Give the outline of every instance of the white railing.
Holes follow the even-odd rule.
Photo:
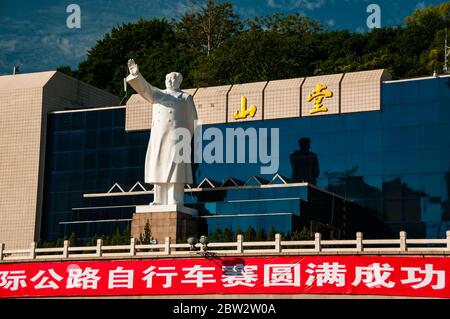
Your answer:
[[[321,255],[346,254],[418,254],[422,255],[431,254],[437,254],[450,255],[450,231],[446,231],[446,239],[407,239],[406,232],[401,231],[398,239],[363,239],[363,233],[357,232],[355,240],[321,240],[321,233],[315,233],[315,240],[289,241],[283,241],[280,234],[275,234],[275,241],[244,242],[242,235],[238,235],[236,242],[197,244],[193,245],[172,243],[169,237],[165,237],[165,242],[161,244],[136,245],[135,239],[131,238],[129,245],[104,246],[102,240],[98,238],[96,246],[70,247],[68,240],[64,241],[63,247],[51,248],[37,248],[34,241],[28,249],[17,249],[13,250],[5,249],[5,244],[0,244],[0,262],[27,260],[74,259],[84,259],[142,257],[189,257],[198,256],[213,257],[243,255],[285,255],[289,254],[296,255],[321,254]]]

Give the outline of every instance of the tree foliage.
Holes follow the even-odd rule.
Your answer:
[[[192,6],[193,11],[185,13],[178,21],[168,21],[164,19],[139,20],[135,23],[123,24],[114,28],[100,40],[88,53],[86,60],[81,62],[77,70],[61,67],[61,71],[93,85],[121,96],[123,92],[123,79],[127,74],[126,62],[130,58],[134,58],[148,81],[159,87],[164,87],[165,74],[171,71],[179,71],[184,75],[183,88],[250,82],[385,68],[396,78],[429,75],[435,71],[439,73],[443,69],[445,27],[449,28],[450,2],[417,10],[400,26],[375,29],[366,33],[353,33],[346,30],[328,31],[316,21],[298,14],[284,15],[279,13],[269,16],[243,20],[235,11],[231,3],[208,0]]]
[[[256,235],[256,241],[263,241],[267,239],[266,233],[264,229],[262,228],[261,228],[257,230]]]
[[[272,226],[270,230],[269,231],[268,236],[268,240],[271,241],[275,240],[275,236],[277,232],[276,231],[274,227]]]
[[[291,240],[310,240],[314,239],[314,235],[310,230],[305,227],[304,226],[302,230],[300,230],[296,229],[293,233],[291,237]]]
[[[187,13],[182,16],[180,21],[176,26],[180,39],[181,37],[188,47],[201,52],[206,52],[208,57],[213,51],[222,45],[224,41],[238,34],[242,31],[243,25],[239,16],[234,12],[232,3],[219,3],[211,0],[207,0],[204,4],[197,4],[195,1],[191,0],[197,10],[196,12]]]
[[[142,233],[140,234],[139,239],[139,243],[142,244],[150,244],[152,239],[151,232],[151,227],[149,221],[150,220],[147,220]]]
[[[122,232],[118,226],[116,226],[113,233],[109,235],[103,234],[102,235],[96,234],[89,238],[77,238],[76,234],[73,231],[68,237],[67,235],[55,241],[44,241],[40,240],[37,245],[40,248],[62,247],[65,240],[69,240],[69,246],[95,246],[98,239],[102,239],[104,245],[126,245],[130,244],[131,235],[131,231],[130,224],[127,224]]]
[[[227,242],[232,242],[233,240],[232,232],[231,232],[230,228],[226,227],[223,232],[224,241]]]
[[[208,238],[210,242],[236,242],[238,233],[244,235],[244,241],[273,241],[275,238],[276,230],[272,227],[268,233],[264,228],[259,228],[256,230],[251,226],[248,227],[244,233],[239,226],[234,232],[228,227],[226,227],[222,230],[218,225],[215,230],[209,234]]]
[[[255,241],[256,239],[256,233],[255,229],[251,226],[249,226],[245,232],[244,235],[244,241]]]
[[[212,242],[223,242],[224,240],[223,232],[219,225],[217,226],[215,230],[211,235],[209,239]]]

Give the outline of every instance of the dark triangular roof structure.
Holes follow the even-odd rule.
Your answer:
[[[221,186],[223,187],[227,187],[240,186],[244,185],[244,181],[235,178],[229,177],[225,179]]]
[[[268,180],[266,180],[260,177],[256,176],[252,176],[243,184],[246,186],[255,186],[264,185],[268,183]]]
[[[214,180],[208,179],[209,178],[204,178],[201,183],[196,187],[199,188],[215,188],[221,185],[220,184],[220,183]]]
[[[288,184],[288,178],[285,177],[277,173],[278,174],[275,174],[269,183],[270,184]]]

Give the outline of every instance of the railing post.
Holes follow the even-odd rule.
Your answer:
[[[130,240],[130,254],[131,256],[135,256],[136,252],[136,247],[135,238],[132,237]]]
[[[243,236],[242,234],[238,234],[237,237],[237,253],[243,253]]]
[[[170,255],[171,254],[171,250],[170,246],[171,238],[169,237],[165,237],[165,246],[164,251],[166,255]]]
[[[406,241],[407,235],[405,231],[401,231],[400,234],[400,251],[404,252],[407,251],[407,246]]]
[[[64,240],[63,245],[63,253],[62,257],[64,258],[68,258],[69,254],[68,248],[69,246],[69,242],[68,240]]]
[[[315,233],[315,250],[316,252],[320,252],[321,250],[321,234],[319,233]]]
[[[0,243],[0,261],[4,259],[3,253],[5,246],[5,244],[4,243]]]
[[[356,235],[356,249],[358,252],[362,252],[363,250],[363,233],[361,232],[357,232]]]
[[[36,257],[36,242],[32,242],[31,244],[30,251],[30,259],[35,259]]]
[[[281,253],[282,249],[281,244],[281,235],[277,233],[276,235],[275,233],[275,252],[280,253]]]
[[[101,239],[97,239],[96,252],[96,256],[98,256],[98,257],[102,256],[102,250],[103,240]]]
[[[449,251],[450,251],[450,230],[447,230],[446,233],[446,250]]]

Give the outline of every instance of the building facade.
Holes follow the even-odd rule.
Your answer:
[[[229,129],[241,129],[249,134],[245,137],[246,163],[221,161],[210,163],[203,161],[194,165],[194,184],[186,188],[185,204],[199,210],[199,233],[212,235],[217,230],[227,230],[232,234],[251,228],[267,233],[272,229],[287,236],[304,227],[317,231],[332,230],[331,237],[352,238],[358,230],[374,238],[394,236],[401,230],[407,231],[410,237],[443,237],[450,219],[449,197],[450,189],[450,76],[391,81],[386,70],[371,71],[185,90],[193,96],[202,125],[203,150],[211,140],[204,135],[211,127],[226,136]],[[18,159],[9,158],[31,143],[36,149],[35,158],[28,158],[39,172],[35,185],[40,191],[30,188],[24,193],[18,182],[16,189],[9,187],[11,182],[3,183],[0,218],[0,242],[17,245],[27,245],[33,240],[53,241],[73,233],[81,240],[88,241],[91,236],[113,233],[117,227],[123,230],[131,221],[135,206],[149,203],[152,199],[152,185],[143,183],[145,154],[151,130],[151,106],[137,95],[133,95],[125,106],[114,106],[115,98],[103,93],[111,100],[101,103],[89,100],[71,105],[73,109],[64,111],[65,101],[54,100],[54,108],[44,107],[42,102],[36,102],[40,120],[47,124],[36,127],[43,143],[26,138],[9,147],[12,131],[4,128],[14,126],[20,115],[28,119],[37,115],[24,113],[31,101],[26,95],[20,104],[10,99],[6,108],[16,110],[1,128],[2,149],[10,147],[10,155],[1,157],[1,174],[11,174],[8,181],[25,180],[23,168],[14,166]],[[273,154],[275,143],[278,149],[278,170],[269,174],[261,174],[261,157],[251,163],[249,149],[260,141],[261,135],[268,139]],[[19,218],[9,208],[21,206],[23,194],[32,198],[22,210],[24,215]],[[1,77],[7,88],[13,79]],[[249,129],[257,131],[256,141]]]
[[[0,76],[0,109],[2,113],[0,120],[0,144],[1,148],[0,167],[0,241],[11,247],[19,247],[41,237],[42,201],[44,194],[44,178],[47,123],[48,113],[55,110],[115,105],[119,102],[118,98],[106,92],[57,72],[42,72],[9,76]]]

